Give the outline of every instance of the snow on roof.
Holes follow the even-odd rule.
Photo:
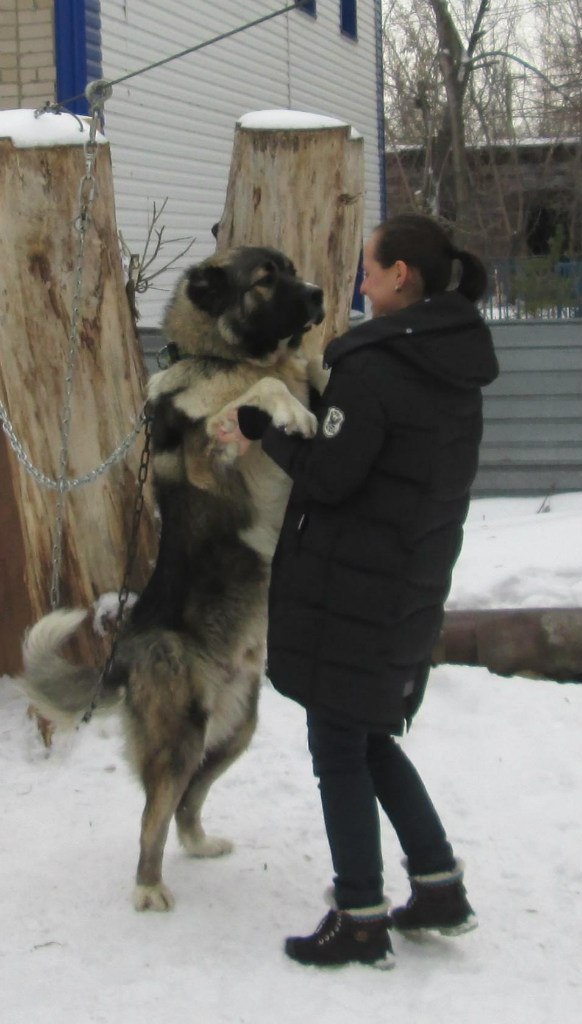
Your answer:
[[[350,127],[348,123],[333,117],[305,112],[286,109],[285,108],[250,112],[240,117],[237,123],[241,128],[249,130],[316,130],[329,128]],[[351,127],[351,138],[361,138],[360,134]]]
[[[73,115],[66,112],[42,112],[35,116],[35,109],[0,110],[0,138],[11,138],[15,147],[20,148],[46,147],[66,145],[83,145],[89,141],[90,119]],[[101,133],[97,132],[96,141],[103,144],[107,141]]]
[[[531,137],[517,138],[513,140],[501,139],[494,141],[466,145],[467,151],[489,150],[499,148],[509,148],[514,149],[540,147],[558,147],[562,145],[571,146],[580,144],[580,138],[567,136],[563,138]],[[416,144],[398,144],[385,146],[386,154],[403,153],[420,153],[427,147],[423,142]]]

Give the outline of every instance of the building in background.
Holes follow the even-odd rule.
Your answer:
[[[555,245],[557,260],[582,260],[582,143],[579,138],[553,139],[536,138],[466,147],[467,164],[472,188],[474,218],[472,229],[467,236],[467,244],[489,262],[549,255]],[[386,148],[386,181],[391,213],[407,212],[418,208],[428,170],[426,147],[413,145]]]
[[[195,238],[188,254],[157,278],[148,291],[139,297],[140,326],[156,327],[177,274],[188,262],[200,260],[214,251],[213,227],[223,210],[236,119],[250,111],[282,107],[333,116],[350,123],[364,137],[366,176],[364,234],[369,233],[385,212],[385,195],[381,34],[381,0],[309,0],[300,11],[288,0],[195,0],[57,0],[0,0],[0,108],[38,107],[56,99],[72,112],[83,113],[88,109],[83,93],[87,82],[100,77],[115,80],[186,49],[204,43],[287,7],[285,13],[116,85],[105,107],[105,132],[111,147],[118,227],[130,252],[142,254],[153,213],[167,200],[158,228],[163,226],[164,244],[156,265],[161,268]]]

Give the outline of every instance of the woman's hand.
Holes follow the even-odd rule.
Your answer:
[[[240,430],[235,410],[233,413],[223,420],[216,430],[215,435],[218,441],[222,445],[227,445],[232,443],[236,443],[238,448],[238,455],[241,456],[245,454],[252,442],[244,436]]]

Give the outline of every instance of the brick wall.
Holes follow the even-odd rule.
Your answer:
[[[0,109],[11,109],[42,106],[46,101],[55,99],[55,68],[53,14],[53,0],[0,0]]]

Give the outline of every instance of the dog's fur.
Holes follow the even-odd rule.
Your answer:
[[[322,290],[299,280],[290,261],[275,249],[244,247],[211,257],[183,274],[168,306],[163,330],[179,358],[150,380],[148,397],[152,420],[154,486],[162,524],[158,558],[152,576],[122,630],[111,671],[100,694],[97,712],[120,707],[125,721],[129,755],[142,781],[146,793],[134,903],[137,909],[168,910],[174,902],[161,877],[162,858],[171,817],[175,815],[179,838],[188,855],[217,856],[231,849],[229,841],[204,834],[200,811],[211,784],[246,749],[255,728],[259,683],[264,656],[269,568],[291,483],[254,442],[243,455],[235,442],[224,443],[224,434],[240,405],[253,405],[268,411],[276,425],[311,437],[317,421],[309,411],[308,366],[299,349],[303,332],[323,318]],[[82,610],[52,612],[32,628],[24,642],[24,688],[35,707],[52,722],[76,725],[92,703],[100,673],[68,664],[57,651],[86,615]]]

